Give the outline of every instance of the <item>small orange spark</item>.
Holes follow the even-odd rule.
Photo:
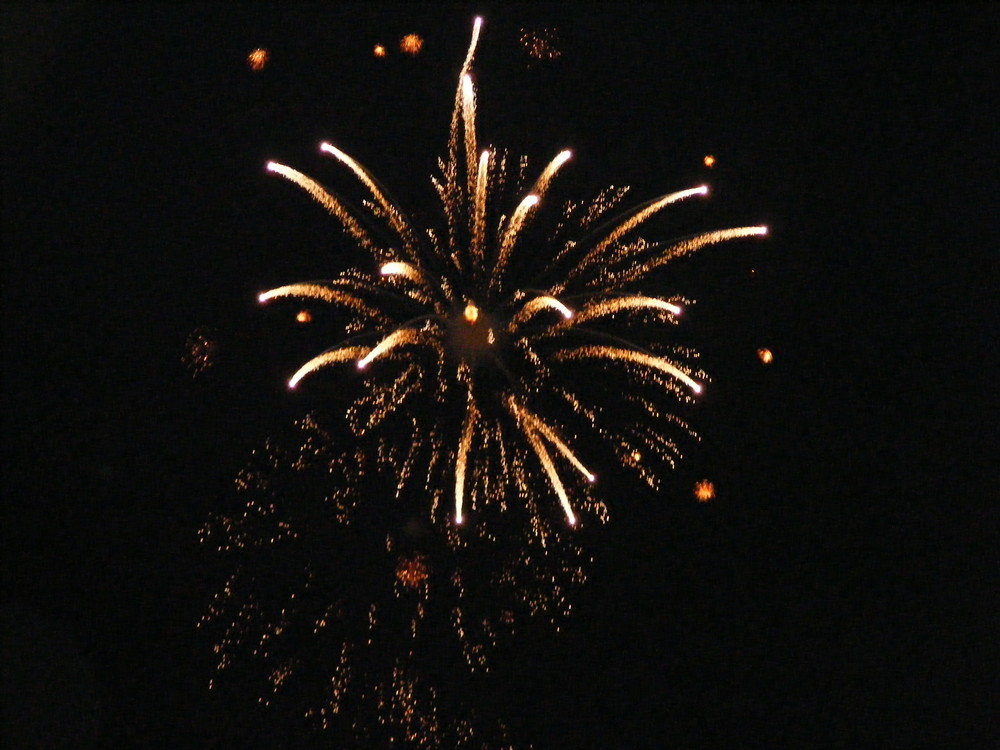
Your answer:
[[[716,162],[716,158],[712,155],[706,155],[703,160],[704,165],[708,168],[712,168]]]
[[[375,57],[380,58],[384,58],[386,55],[386,48],[381,44],[376,44],[373,49],[373,53]]]
[[[401,558],[396,569],[396,576],[400,583],[406,587],[415,589],[420,587],[427,579],[429,574],[429,569],[422,555],[418,555],[412,558]]]
[[[312,317],[311,313],[307,310],[301,310],[296,316],[296,321],[303,324],[308,323],[312,321]]]
[[[770,349],[765,348],[761,348],[757,350],[757,354],[760,360],[764,364],[770,364],[773,360],[773,354]]]
[[[400,51],[411,56],[415,56],[419,54],[422,48],[424,41],[418,34],[409,34],[400,39]]]
[[[715,491],[714,484],[706,479],[696,483],[694,489],[694,497],[700,502],[707,502],[711,500],[715,497]]]
[[[263,69],[269,61],[270,57],[268,50],[261,48],[256,48],[247,56],[247,63],[252,71],[257,72]]]
[[[521,29],[520,43],[527,54],[535,61],[556,60],[562,55],[559,45],[559,39],[558,30],[553,28],[543,28],[534,30]]]

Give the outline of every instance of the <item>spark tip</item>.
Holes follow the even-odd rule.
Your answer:
[[[258,303],[262,304],[266,302],[269,298],[267,293],[263,292],[258,295],[257,299]]]
[[[272,172],[277,171],[279,164],[273,160],[266,163],[266,170]]]
[[[707,195],[710,190],[708,185],[704,184],[696,188],[698,194]]]
[[[455,520],[455,524],[460,526],[463,525],[464,521],[464,517],[461,515],[456,515]]]
[[[699,394],[701,394],[703,390],[703,386],[697,383],[692,385],[692,389],[694,393]]]

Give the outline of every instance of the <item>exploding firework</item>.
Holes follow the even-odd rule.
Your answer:
[[[270,54],[267,49],[257,48],[247,55],[247,63],[250,69],[255,72],[261,71],[267,64],[270,58]]]
[[[402,53],[412,56],[416,56],[421,52],[424,42],[423,38],[416,34],[411,33],[404,36],[400,41],[399,48]]]
[[[365,167],[335,146],[324,142],[319,149],[350,170],[367,193],[364,214],[305,174],[272,160],[266,168],[299,186],[338,220],[351,239],[372,257],[373,269],[352,269],[332,279],[289,284],[259,294],[260,303],[286,298],[322,301],[338,307],[345,316],[345,339],[302,365],[287,383],[291,389],[322,370],[339,369],[361,393],[345,412],[357,436],[406,435],[396,469],[400,497],[410,490],[430,498],[431,518],[443,522],[444,499],[455,527],[469,521],[481,531],[491,519],[511,513],[515,498],[527,511],[534,538],[541,542],[557,531],[556,520],[538,503],[545,485],[571,527],[585,517],[603,520],[607,510],[588,490],[597,479],[591,465],[609,454],[653,486],[680,455],[679,440],[689,428],[669,409],[700,394],[707,376],[695,367],[696,352],[665,341],[664,330],[679,321],[685,299],[647,294],[651,274],[672,261],[713,243],[766,234],[766,226],[749,226],[705,232],[669,242],[647,241],[636,230],[668,206],[709,192],[704,185],[669,193],[607,218],[628,191],[609,187],[591,201],[566,202],[549,232],[540,228],[550,186],[572,153],[561,150],[532,182],[526,180],[527,163],[491,146],[480,149],[476,123],[476,93],[471,73],[481,22],[477,19],[455,97],[447,155],[432,182],[444,209],[441,226],[418,228]]]

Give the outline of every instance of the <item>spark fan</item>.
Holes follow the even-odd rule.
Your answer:
[[[548,192],[572,153],[561,150],[533,180],[527,180],[527,161],[493,147],[480,148],[476,119],[476,94],[471,71],[482,22],[477,18],[455,97],[447,154],[432,182],[443,208],[440,226],[418,227],[361,163],[327,142],[319,149],[353,174],[366,194],[363,213],[295,168],[271,161],[266,168],[302,188],[337,220],[351,239],[371,256],[372,267],[351,269],[331,279],[289,284],[260,293],[260,303],[286,297],[321,301],[340,308],[348,317],[343,340],[303,364],[288,381],[291,389],[316,376],[341,377],[353,368],[360,392],[346,414],[357,434],[405,435],[407,448],[398,465],[398,494],[412,488],[430,498],[433,518],[444,522],[443,505],[455,527],[471,520],[480,530],[499,514],[508,513],[514,496],[527,506],[534,535],[542,539],[556,529],[555,519],[540,507],[543,495],[555,499],[566,524],[576,526],[582,515],[604,520],[607,510],[588,490],[597,479],[589,461],[609,453],[656,487],[658,475],[679,457],[678,433],[688,428],[668,407],[701,394],[706,375],[695,367],[696,352],[663,342],[662,329],[679,321],[685,300],[648,293],[651,274],[672,260],[711,244],[767,233],[764,226],[752,226],[711,231],[668,242],[651,242],[635,235],[641,225],[670,205],[708,194],[706,185],[672,192],[608,217],[628,191],[611,187],[590,201],[564,203],[548,233],[538,215],[548,210]]]

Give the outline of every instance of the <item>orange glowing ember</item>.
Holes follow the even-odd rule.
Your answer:
[[[386,48],[381,44],[376,44],[373,49],[373,53],[376,58],[382,58],[386,56]]]
[[[262,70],[268,62],[270,57],[268,50],[261,48],[256,48],[247,56],[247,63],[251,70],[255,72]]]
[[[424,41],[418,34],[409,34],[400,39],[400,51],[415,57],[421,51]]]
[[[312,321],[312,317],[311,313],[307,310],[301,310],[296,316],[296,321],[300,323],[308,323]]]
[[[761,348],[757,350],[757,354],[760,360],[764,364],[770,364],[773,360],[773,355],[770,349],[765,348]]]
[[[712,155],[706,155],[703,160],[704,165],[709,168],[713,167],[716,161],[715,157]]]
[[[711,500],[715,497],[715,489],[713,483],[706,479],[700,481],[695,484],[694,493],[695,498],[700,502],[707,502]]]
[[[397,565],[396,572],[396,576],[399,582],[406,587],[415,589],[420,587],[427,579],[429,574],[429,569],[422,555],[418,555],[412,558],[401,558]]]

